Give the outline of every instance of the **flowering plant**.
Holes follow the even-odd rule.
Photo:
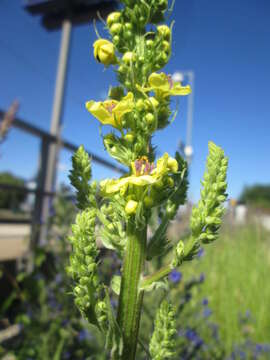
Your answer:
[[[107,19],[107,28],[112,38],[112,42],[105,39],[98,39],[94,44],[94,58],[105,66],[116,65],[116,71],[120,85],[110,89],[107,100],[103,102],[90,101],[86,103],[87,110],[104,125],[112,126],[115,130],[103,136],[104,146],[110,155],[128,168],[127,173],[119,179],[107,179],[100,182],[91,182],[91,162],[82,146],[73,157],[73,169],[70,175],[71,182],[77,190],[77,206],[80,211],[72,228],[72,235],[70,239],[73,249],[68,270],[75,282],[73,291],[76,305],[86,319],[103,333],[106,339],[106,346],[111,352],[111,359],[135,359],[136,350],[139,339],[139,329],[144,293],[155,290],[160,287],[169,290],[166,280],[170,273],[184,262],[192,260],[197,254],[202,243],[209,243],[216,239],[224,210],[222,205],[226,198],[226,173],[228,161],[222,150],[212,142],[209,143],[209,154],[199,204],[193,208],[190,225],[191,231],[187,240],[172,244],[167,240],[166,234],[169,223],[175,216],[180,205],[185,203],[187,188],[187,164],[177,152],[174,158],[166,153],[155,162],[156,155],[152,140],[154,132],[169,125],[172,114],[170,107],[170,97],[188,95],[191,91],[190,87],[173,81],[170,75],[158,72],[168,62],[171,55],[172,26],[160,25],[168,6],[168,0],[121,0],[125,5],[121,11],[110,14]],[[148,349],[152,359],[168,359],[174,357],[175,313],[172,304],[164,299],[157,313],[154,332]],[[122,261],[121,274],[113,276],[110,286],[103,284],[99,277],[99,251],[95,243],[98,235],[106,248],[114,250]],[[171,257],[165,266],[152,273],[148,265],[155,258],[161,257],[171,251]],[[159,223],[152,236],[147,240],[147,230],[152,214],[157,210],[159,219]],[[110,300],[111,290],[118,296],[117,314],[115,316]],[[150,22],[155,27],[148,31]]]

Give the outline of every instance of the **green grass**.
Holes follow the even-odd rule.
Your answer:
[[[243,338],[243,331],[248,334],[254,341],[264,343],[270,343],[270,234],[264,231],[256,225],[250,226],[243,228],[230,228],[223,229],[221,236],[216,242],[205,247],[205,255],[195,264],[187,264],[183,270],[184,274],[204,272],[206,277],[205,282],[202,287],[202,295],[209,299],[209,306],[213,311],[212,320],[218,324],[220,328],[220,334],[227,351],[229,352],[234,343],[239,343]],[[252,322],[245,326],[240,326],[238,321],[240,313],[244,313],[250,310]]]

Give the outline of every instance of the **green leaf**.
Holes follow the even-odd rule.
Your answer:
[[[108,291],[108,289],[105,289],[105,299],[107,307],[108,314],[108,318],[109,326],[106,337],[106,347],[107,349],[111,349],[111,358],[116,359],[120,358],[123,352],[123,340],[121,330],[119,327],[114,315],[113,310],[111,306],[110,299]]]
[[[121,280],[121,276],[117,275],[113,276],[111,283],[111,287],[115,294],[118,295],[120,294]]]
[[[151,283],[152,284],[146,286],[139,290],[142,290],[148,292],[159,289],[162,289],[166,291],[169,289],[168,283],[166,279],[162,279],[164,280],[155,281]]]

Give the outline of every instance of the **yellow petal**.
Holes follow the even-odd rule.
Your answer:
[[[112,112],[116,117],[116,118],[120,120],[123,115],[127,113],[132,111],[134,106],[134,98],[132,93],[130,91],[119,103],[118,101],[116,105],[113,109]]]
[[[126,213],[130,215],[131,214],[132,214],[136,213],[137,205],[138,207],[138,202],[133,200],[129,200],[126,205],[125,208]]]
[[[104,106],[102,102],[99,102],[89,101],[86,103],[86,107],[89,112],[103,124],[109,124],[115,126],[116,126],[114,118],[110,113]]]
[[[99,48],[103,45],[105,45],[109,43],[109,41],[105,39],[100,39],[96,40],[93,44],[94,50],[94,55],[95,59],[97,57]]]
[[[180,83],[176,83],[170,91],[170,94],[175,95],[187,95],[191,93],[191,89],[189,85],[185,86],[181,86],[181,84]]]
[[[170,86],[167,75],[164,73],[156,74],[158,73],[154,73],[150,75],[148,80],[151,87],[155,89],[157,88],[164,91],[169,91],[170,87]]]
[[[168,160],[169,156],[168,153],[165,153],[161,158],[157,160],[157,165],[155,169],[153,170],[152,174],[158,178],[162,177],[168,170],[167,169]]]
[[[176,173],[178,170],[178,162],[176,161],[177,160],[171,157],[169,157],[168,160],[168,168],[174,173]]]

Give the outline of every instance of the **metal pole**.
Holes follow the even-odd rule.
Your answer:
[[[70,20],[67,19],[63,21],[61,42],[58,66],[55,89],[50,131],[51,135],[57,136],[60,140],[63,103],[64,97],[66,76],[67,72],[67,67],[70,44],[72,25]],[[56,176],[56,169],[58,157],[59,145],[51,143],[49,149],[47,164],[47,170],[45,176],[45,183],[44,191],[49,192],[54,191]],[[51,198],[45,195],[42,202],[41,217],[41,228],[39,242],[42,244],[46,243],[47,239],[48,226],[47,222],[49,217]]]
[[[188,97],[188,102],[187,121],[186,140],[185,153],[187,160],[189,166],[190,164],[193,152],[192,145],[192,134],[193,116],[193,112],[194,92],[194,85],[195,75],[193,71],[188,71],[187,74],[189,78],[189,83],[191,87],[192,91],[191,93]]]

